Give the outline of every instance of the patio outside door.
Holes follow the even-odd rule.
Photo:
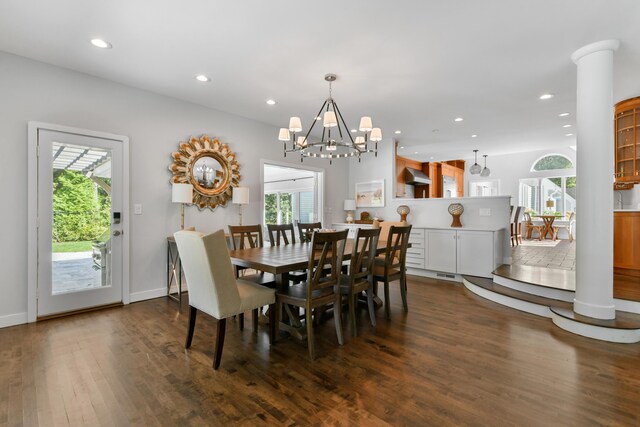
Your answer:
[[[37,316],[39,317],[121,302],[123,293],[122,284],[122,224],[125,220],[122,197],[123,183],[123,145],[122,141],[51,130],[38,129],[38,214],[37,251],[38,266],[37,285]]]

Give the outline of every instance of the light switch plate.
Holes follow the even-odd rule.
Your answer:
[[[142,213],[142,204],[134,204],[134,214],[137,215],[141,215]]]
[[[479,216],[491,216],[491,209],[489,208],[480,208],[479,211]]]

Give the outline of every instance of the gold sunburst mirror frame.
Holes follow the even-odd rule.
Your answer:
[[[230,150],[228,144],[220,143],[217,138],[211,139],[205,134],[199,138],[194,136],[187,142],[180,142],[178,151],[172,153],[173,162],[168,169],[173,173],[171,183],[187,183],[193,185],[193,203],[201,210],[206,208],[213,209],[219,206],[225,206],[232,197],[232,188],[238,186],[241,176],[239,172],[240,166],[236,159],[236,154]]]

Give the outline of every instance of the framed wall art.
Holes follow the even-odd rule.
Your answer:
[[[355,190],[356,208],[374,207],[385,207],[385,186],[384,179],[360,183],[356,183]]]

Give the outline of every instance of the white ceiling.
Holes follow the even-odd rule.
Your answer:
[[[0,50],[6,51],[250,118],[279,127],[286,126],[290,115],[299,115],[307,127],[328,93],[324,73],[338,73],[333,94],[349,125],[354,126],[361,115],[372,115],[375,126],[381,127],[387,144],[397,128],[403,132],[397,137],[411,157],[426,160],[431,156],[470,157],[473,147],[488,155],[575,144],[575,137],[567,137],[563,124],[574,124],[576,72],[570,53],[591,42],[615,38],[622,42],[615,56],[614,101],[640,95],[640,0],[515,0],[397,1],[379,0],[302,2],[290,0],[263,1],[161,0],[69,0],[63,1],[7,0],[0,2]],[[99,36],[113,44],[113,49],[103,50],[90,46],[89,39]],[[211,83],[198,83],[193,77],[201,72],[212,77]],[[544,91],[557,95],[549,101],[537,100]],[[269,97],[279,101],[274,107],[264,104]],[[563,110],[573,114],[567,119],[557,117]],[[464,122],[452,122],[459,115]]]

